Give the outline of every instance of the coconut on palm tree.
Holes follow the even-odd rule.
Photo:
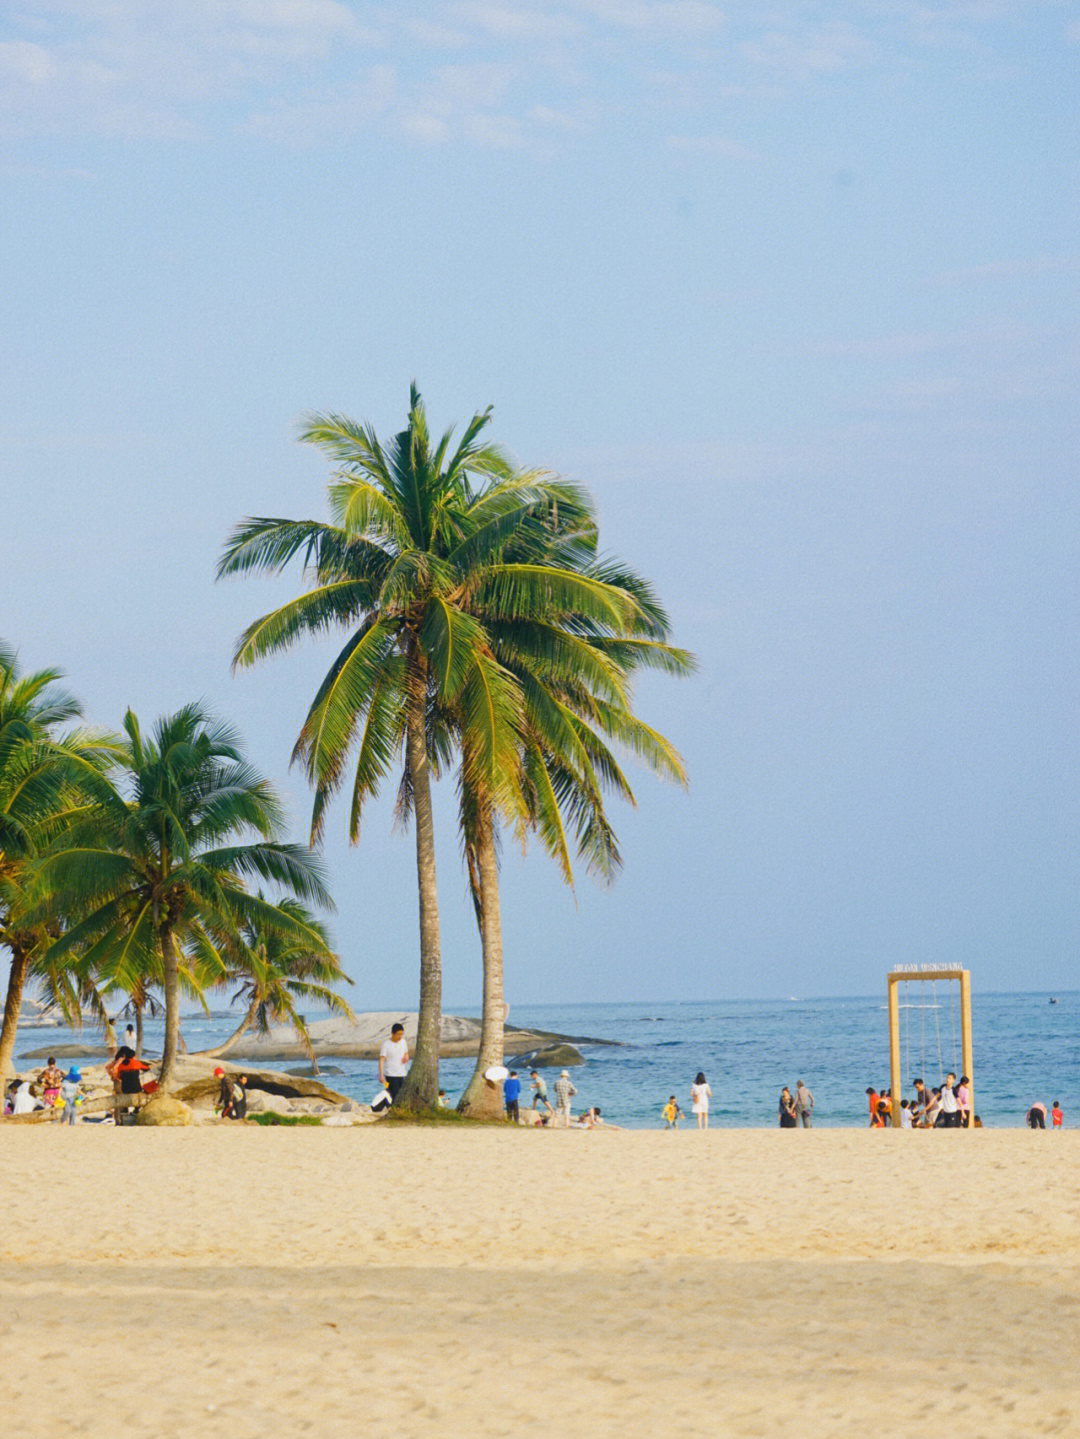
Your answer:
[[[87,915],[51,948],[53,957],[81,948],[81,962],[90,971],[159,975],[164,996],[165,1026],[161,1083],[170,1083],[178,1048],[181,988],[188,953],[196,943],[220,949],[237,939],[244,923],[259,923],[320,947],[324,940],[306,921],[246,889],[247,880],[271,881],[292,896],[331,907],[320,864],[308,848],[280,842],[283,814],[271,786],[244,760],[235,733],[192,704],[158,721],[148,737],[131,711],[125,717],[118,786],[100,786],[94,814],[58,849],[43,856],[38,871],[44,883],[67,892]]]
[[[485,624],[568,608],[626,630],[637,603],[619,588],[568,567],[503,558],[509,540],[559,504],[570,513],[584,507],[576,489],[539,471],[517,471],[500,449],[479,443],[491,410],[475,414],[455,447],[450,430],[432,445],[422,400],[413,386],[407,426],[384,447],[372,429],[337,415],[312,418],[301,438],[320,447],[337,466],[329,491],[332,523],[268,518],[246,519],[231,535],[218,571],[223,575],[255,569],[277,571],[299,556],[313,576],[311,589],[252,624],[239,641],[234,663],[247,666],[303,636],[341,627],[349,636],[314,698],[294,751],[315,787],[312,839],[321,833],[327,803],[344,781],[350,756],[356,755],[348,833],[357,841],[364,802],[377,792],[405,750],[398,809],[414,818],[420,923],[420,998],[417,1040],[410,1073],[396,1103],[407,1108],[433,1108],[437,1097],[441,1006],[441,961],[431,790],[432,766],[440,760],[432,720],[437,708],[453,709],[470,736],[465,759],[491,793],[501,792],[515,769],[523,702],[518,682],[494,657]]]

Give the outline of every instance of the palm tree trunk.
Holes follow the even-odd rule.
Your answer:
[[[226,1040],[218,1046],[200,1051],[193,1052],[192,1057],[199,1058],[217,1058],[222,1057],[230,1051],[250,1028],[254,1022],[258,1009],[259,1001],[256,997],[252,1002],[240,1024]]]
[[[165,922],[159,927],[164,979],[163,983],[165,1011],[164,1040],[160,1078],[161,1089],[166,1089],[171,1080],[179,1043],[179,990],[178,959],[170,923]]]
[[[490,1066],[503,1064],[505,1018],[503,945],[493,818],[490,805],[482,804],[477,826],[477,866],[479,882],[479,913],[483,966],[483,1003],[481,1033],[476,1067],[458,1106],[459,1111],[474,1118],[501,1119],[504,1114],[503,1086],[486,1081],[483,1074]]]
[[[12,945],[12,958],[4,1009],[2,1029],[0,1029],[0,1080],[6,1081],[10,1074],[14,1074],[13,1055],[27,974],[29,966],[29,954]]]
[[[136,1047],[136,1056],[141,1059],[144,1039],[144,1014],[142,1005],[136,1002],[135,1007]]]
[[[441,1027],[442,974],[432,806],[426,732],[427,666],[415,642],[411,643],[409,656],[411,673],[407,705],[407,762],[412,794],[416,839],[420,934],[420,993],[417,1040],[409,1072],[396,1102],[398,1107],[410,1110],[434,1109],[437,1100]]]

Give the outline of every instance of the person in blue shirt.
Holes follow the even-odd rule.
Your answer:
[[[519,1119],[519,1099],[521,1091],[521,1083],[516,1071],[511,1071],[510,1075],[504,1082],[504,1096],[507,1118],[516,1124]]]

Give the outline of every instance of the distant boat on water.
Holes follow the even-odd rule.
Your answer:
[[[1050,997],[1049,1002],[1052,1006],[1058,1003],[1057,999],[1054,997]]]

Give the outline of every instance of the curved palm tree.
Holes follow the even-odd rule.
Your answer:
[[[110,763],[116,747],[107,737],[80,730],[58,735],[56,730],[80,715],[77,700],[56,687],[61,674],[53,668],[22,676],[14,652],[0,643],[0,945],[7,948],[11,957],[0,1038],[0,1079],[10,1070],[27,979],[41,970],[42,957],[66,924],[66,897],[59,893],[47,894],[31,885],[33,864],[42,848],[57,841],[86,812],[87,798],[80,785],[88,775],[97,776]]]
[[[195,704],[160,720],[147,738],[132,711],[125,716],[120,769],[126,790],[100,785],[93,819],[38,863],[43,882],[66,891],[88,914],[51,948],[52,959],[78,947],[87,971],[160,975],[166,1012],[161,1084],[170,1083],[178,1047],[182,957],[196,942],[220,949],[236,938],[244,924],[256,921],[321,947],[322,937],[305,922],[244,888],[248,878],[270,881],[297,896],[330,907],[319,864],[308,849],[276,841],[282,826],[282,811],[270,786],[243,759],[233,730],[212,720]]]
[[[321,833],[326,804],[343,782],[350,753],[356,756],[348,833],[357,841],[364,800],[375,794],[405,748],[398,809],[414,817],[420,918],[420,1000],[417,1042],[410,1073],[397,1102],[405,1108],[432,1108],[437,1096],[441,1001],[441,963],[431,791],[433,761],[432,712],[437,705],[454,706],[470,734],[468,761],[491,791],[499,791],[515,767],[522,706],[519,685],[493,655],[484,624],[566,607],[625,629],[636,605],[623,590],[569,568],[503,558],[508,540],[557,502],[572,511],[583,506],[576,489],[539,471],[516,471],[499,449],[478,442],[491,410],[474,414],[456,448],[449,430],[432,446],[422,400],[413,385],[407,427],[383,447],[372,429],[336,415],[312,418],[301,438],[323,450],[337,467],[329,492],[333,524],[268,518],[246,520],[231,534],[218,574],[281,569],[299,555],[313,574],[313,588],[252,624],[239,641],[234,663],[243,666],[291,644],[299,636],[343,626],[351,632],[311,705],[293,755],[304,763],[315,791],[311,838]]]
[[[220,950],[196,942],[195,957],[202,960],[208,974],[223,960],[227,967],[217,982],[239,986],[231,1001],[244,1003],[243,1020],[222,1044],[199,1053],[209,1057],[221,1057],[228,1053],[251,1028],[265,1035],[274,1024],[290,1022],[301,1038],[313,1063],[316,1059],[304,1018],[296,1006],[299,1001],[313,1001],[324,1009],[353,1018],[351,1007],[331,986],[352,981],[341,968],[324,925],[296,900],[284,899],[279,908],[304,927],[313,938],[303,938],[252,918],[243,923],[238,938]]]

